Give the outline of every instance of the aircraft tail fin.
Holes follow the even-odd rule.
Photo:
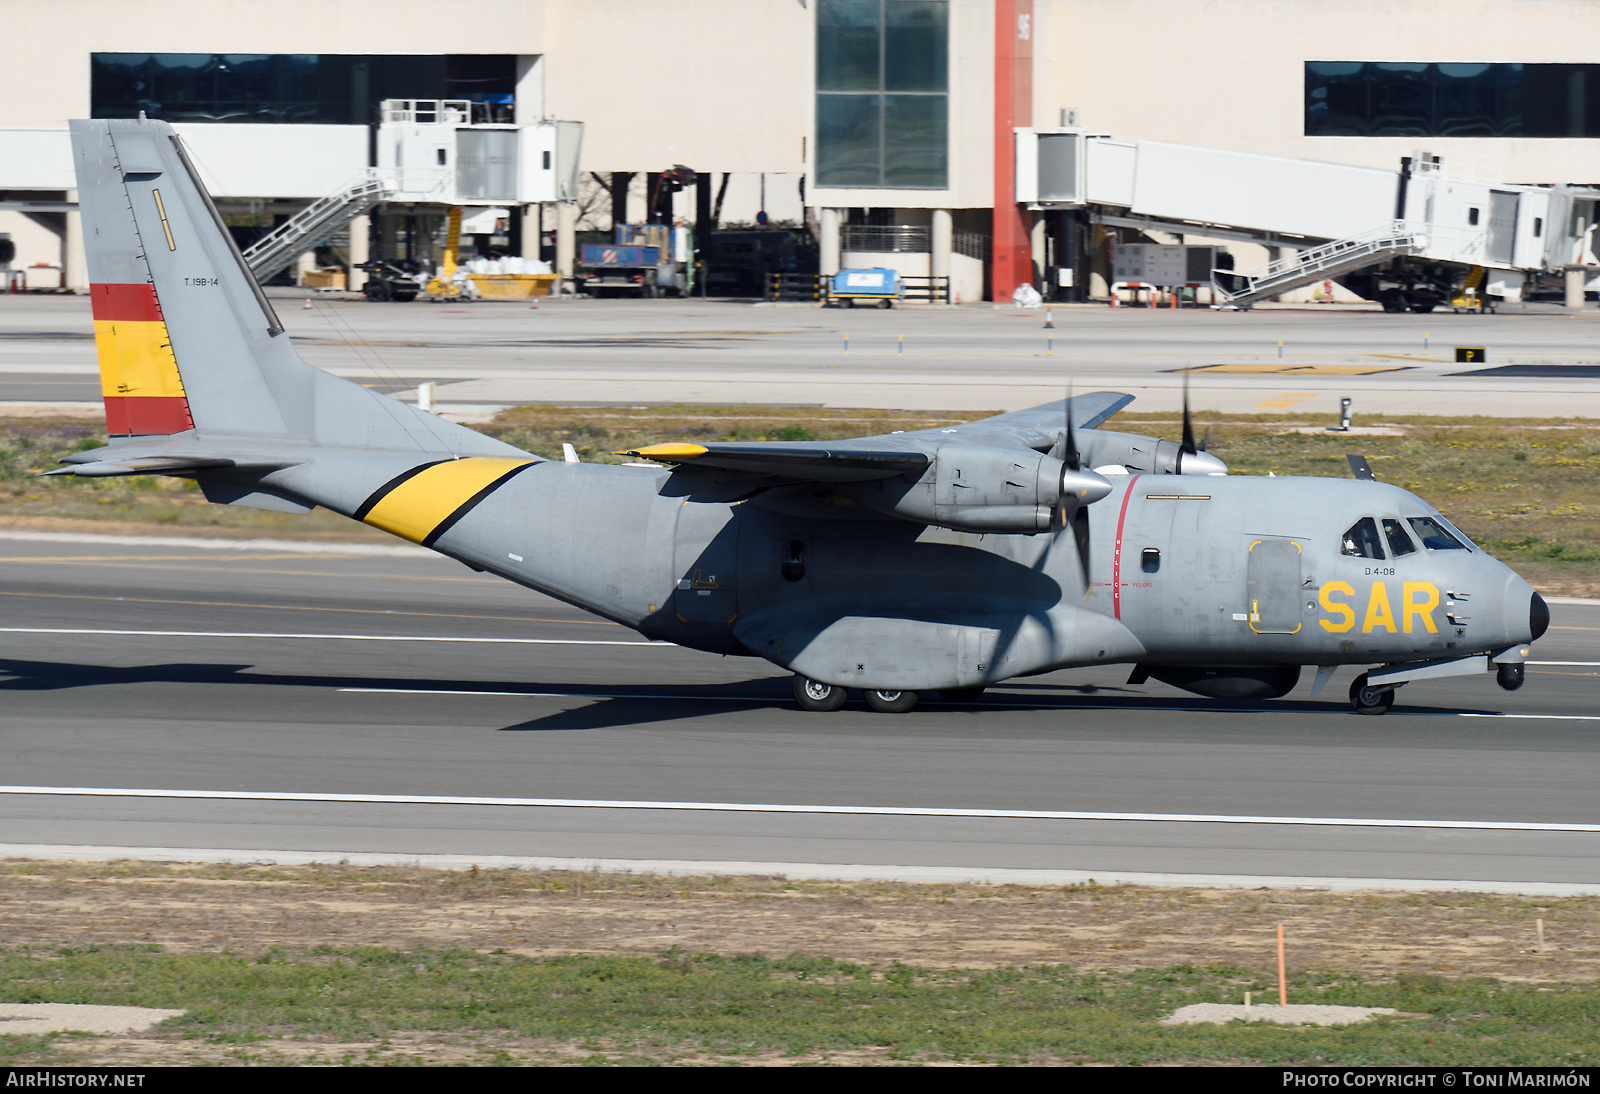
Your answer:
[[[108,430],[112,437],[184,435],[212,446],[232,440],[292,449],[330,447],[448,456],[522,454],[512,447],[307,365],[294,349],[270,302],[249,270],[174,131],[165,122],[141,120],[72,121],[71,126]]]

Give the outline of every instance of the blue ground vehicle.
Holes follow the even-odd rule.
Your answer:
[[[856,301],[875,302],[879,308],[890,309],[895,301],[903,298],[904,288],[899,272],[891,268],[878,268],[841,270],[832,277],[829,286],[829,299],[846,308],[853,307]]]

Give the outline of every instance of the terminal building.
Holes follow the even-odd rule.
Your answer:
[[[231,226],[263,233],[317,203],[329,214],[301,234],[344,265],[402,252],[427,259],[441,213],[466,206],[469,232],[513,254],[548,258],[569,275],[577,234],[656,218],[688,225],[705,258],[714,228],[790,229],[813,241],[822,273],[865,264],[948,278],[953,299],[1007,299],[1025,282],[1058,299],[1104,299],[1118,280],[1117,245],[1207,247],[1206,260],[1243,267],[1360,239],[1350,225],[1421,218],[1453,180],[1481,187],[1460,200],[1462,227],[1482,227],[1478,249],[1451,252],[1464,263],[1534,270],[1593,265],[1594,186],[1600,183],[1600,65],[1585,60],[1600,31],[1600,6],[1580,0],[1228,0],[461,0],[445,9],[411,0],[269,0],[229,6],[185,0],[57,0],[8,10],[10,91],[0,103],[0,255],[34,287],[83,288],[82,242],[65,128],[69,118],[160,118],[176,125]],[[1424,254],[1420,237],[1409,238],[1367,258]],[[1522,274],[1496,282],[1514,295]]]

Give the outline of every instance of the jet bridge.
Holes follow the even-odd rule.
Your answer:
[[[1124,141],[1070,126],[1058,130],[1016,129],[1016,201],[1031,208],[1080,210],[1094,223],[1223,240],[1253,242],[1292,253],[1253,271],[1213,270],[1209,281],[1218,300],[1240,309],[1316,281],[1335,280],[1392,311],[1426,311],[1458,296],[1470,278],[1489,299],[1517,300],[1528,277],[1573,263],[1596,264],[1592,241],[1596,189],[1505,184],[1461,177],[1447,170],[1444,157],[1424,151],[1403,159],[1396,171],[1155,141]],[[1194,284],[1192,276],[1174,284]]]

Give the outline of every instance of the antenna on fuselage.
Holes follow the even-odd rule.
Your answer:
[[[1357,480],[1369,481],[1377,481],[1375,474],[1364,456],[1352,453],[1345,456],[1354,476]]]

